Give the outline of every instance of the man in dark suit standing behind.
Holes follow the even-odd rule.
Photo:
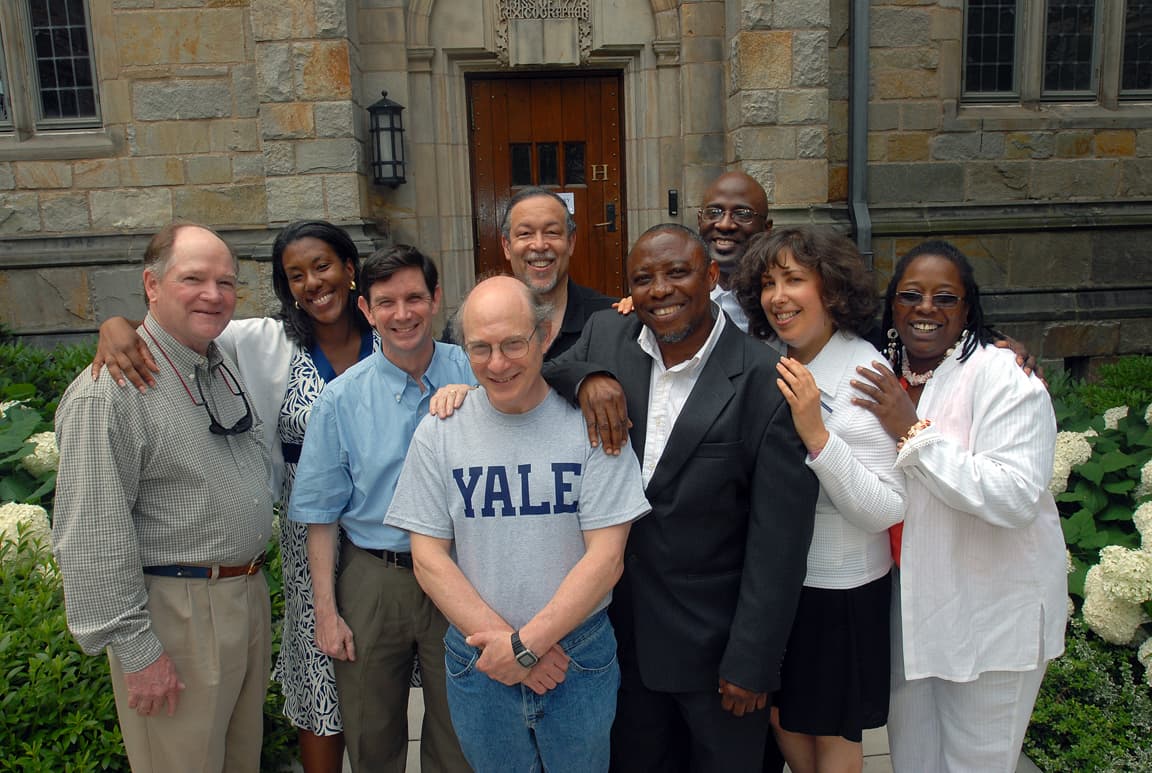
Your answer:
[[[562,394],[586,402],[602,395],[625,400],[632,444],[639,458],[652,514],[634,526],[626,548],[624,572],[610,610],[617,631],[622,677],[612,751],[614,771],[759,771],[769,728],[765,702],[779,684],[779,668],[804,576],[818,486],[805,464],[805,450],[795,433],[788,407],[776,385],[777,353],[738,330],[708,298],[718,273],[698,235],[683,226],[668,223],[645,231],[629,255],[627,268],[636,314],[625,317],[610,311],[593,315],[576,345],[544,369],[549,381]]]

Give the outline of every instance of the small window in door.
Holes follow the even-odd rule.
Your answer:
[[[509,143],[511,167],[511,186],[528,186],[533,185],[532,172],[532,143]]]
[[[539,171],[538,184],[544,186],[550,185],[555,186],[560,184],[559,180],[558,143],[538,143],[536,147],[538,159]]]
[[[564,142],[565,186],[585,184],[585,142]]]

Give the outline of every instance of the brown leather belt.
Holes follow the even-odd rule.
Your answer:
[[[191,579],[221,579],[253,575],[260,571],[265,562],[265,554],[261,553],[248,564],[239,566],[224,566],[172,565],[151,566],[143,567],[144,574],[158,576]]]

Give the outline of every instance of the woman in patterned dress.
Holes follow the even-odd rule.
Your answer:
[[[358,250],[343,229],[321,220],[292,222],[278,234],[272,250],[273,286],[281,307],[274,318],[233,320],[216,343],[234,359],[253,398],[273,461],[273,485],[284,505],[288,502],[311,405],[327,383],[373,352],[375,333],[357,307]],[[272,676],[282,685],[285,715],[299,731],[300,759],[306,773],[338,773],[342,770],[344,746],[341,720],[331,660],[316,647],[312,587],[306,552],[307,526],[281,518],[280,536],[285,612],[281,650]],[[103,324],[95,366],[107,364],[110,374],[122,382],[125,376],[141,389],[155,365],[140,349],[133,324],[121,318],[112,318]]]

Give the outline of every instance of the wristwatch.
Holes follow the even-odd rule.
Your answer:
[[[537,664],[539,659],[532,651],[525,647],[520,638],[518,631],[514,631],[511,635],[511,642],[514,655],[518,663],[525,668],[531,668]]]

